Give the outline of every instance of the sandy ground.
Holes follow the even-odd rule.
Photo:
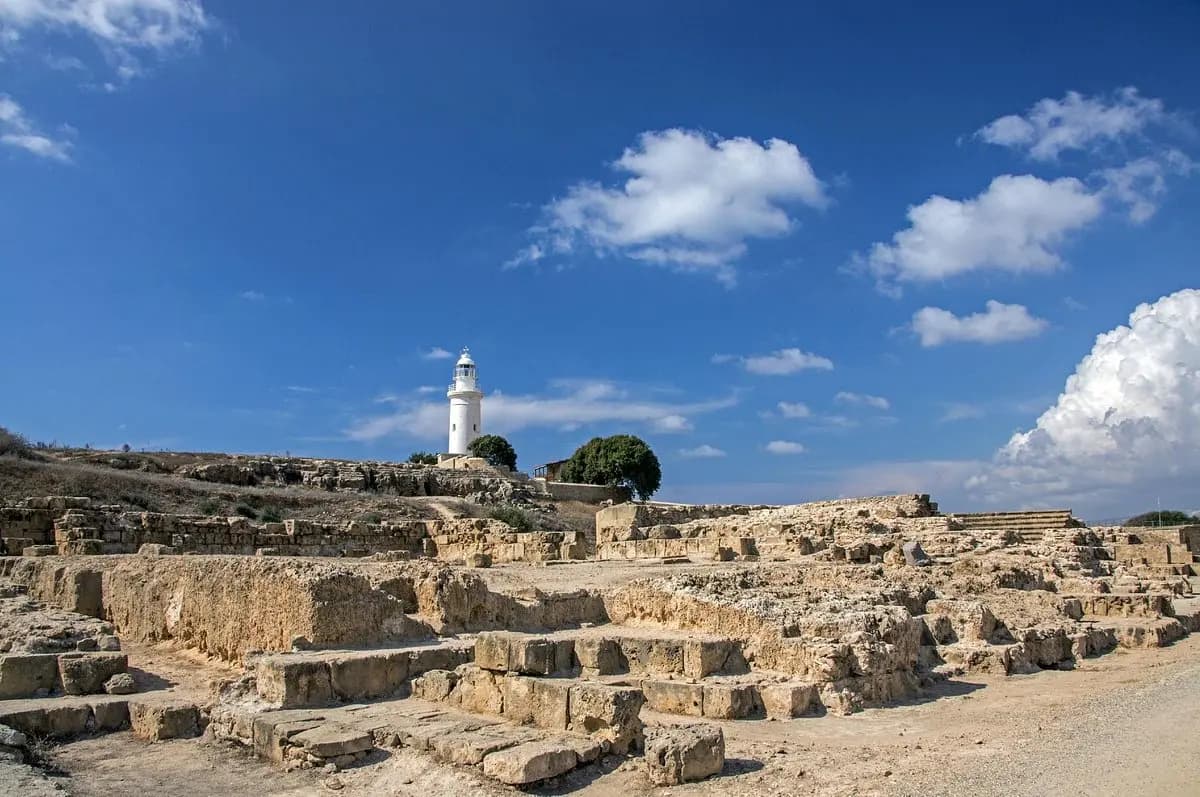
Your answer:
[[[722,777],[670,790],[653,790],[644,778],[639,759],[580,770],[535,792],[586,796],[664,793],[683,795],[1044,795],[1200,795],[1200,636],[1192,636],[1167,649],[1120,652],[1090,660],[1074,671],[1049,671],[1027,676],[974,678],[947,683],[926,699],[843,717],[822,717],[785,722],[749,721],[722,723],[727,736],[727,767]],[[515,794],[468,769],[439,766],[426,756],[407,750],[381,751],[373,763],[331,776],[316,772],[284,773],[230,746],[189,740],[145,745],[122,733],[68,743],[52,750],[51,759],[64,773],[52,779],[75,795],[154,794],[219,794],[228,797],[316,794],[391,795],[418,797]],[[0,782],[0,793],[17,793],[18,785]],[[188,666],[175,664],[181,677]]]

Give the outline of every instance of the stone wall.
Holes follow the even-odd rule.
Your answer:
[[[126,511],[119,505],[97,505],[86,498],[49,497],[27,499],[12,507],[0,507],[0,534],[10,555],[18,555],[33,545],[38,554],[117,554],[138,552],[143,545],[164,546],[171,553],[308,556],[360,556],[396,552],[462,562],[474,554],[484,554],[493,562],[541,561],[586,558],[586,543],[581,535],[571,532],[518,532],[506,523],[492,519],[408,519],[370,523],[357,521],[335,524],[296,519],[275,523],[257,523],[241,517],[215,517]]]
[[[576,501],[585,503],[598,504],[608,501],[619,502],[629,501],[630,496],[628,490],[618,487],[550,481],[536,477],[532,481],[547,492],[551,498],[557,501]]]
[[[164,556],[116,555],[97,557],[27,557],[0,559],[0,574],[26,587],[34,600],[110,621],[123,640],[142,642],[173,641],[234,662],[249,650],[287,651],[299,637],[318,648],[341,648],[404,644],[444,635],[492,629],[543,630],[608,620],[600,597],[584,590],[550,593],[534,590],[515,595],[493,591],[475,573],[454,570],[434,561],[379,563],[261,557]]]

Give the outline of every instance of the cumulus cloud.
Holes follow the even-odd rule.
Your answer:
[[[37,157],[66,163],[71,161],[70,153],[72,145],[69,140],[61,136],[55,137],[38,128],[19,103],[7,94],[0,94],[0,144],[22,150]]]
[[[1126,87],[1107,97],[1089,97],[1070,90],[1062,99],[1046,98],[1039,100],[1023,115],[1009,115],[998,118],[979,130],[976,135],[985,142],[1021,150],[1036,160],[1053,161],[1064,151],[1092,149],[1141,134],[1147,127],[1167,121],[1168,115],[1161,100],[1142,97],[1135,87]]]
[[[897,295],[901,283],[937,281],[974,271],[1049,272],[1063,265],[1060,249],[1069,235],[1091,224],[1103,211],[1103,198],[1099,190],[1093,191],[1078,179],[1066,177],[1049,181],[1030,175],[1003,175],[993,179],[986,190],[971,199],[957,200],[935,195],[908,210],[909,227],[894,234],[891,243],[875,243],[866,256],[856,256],[853,266],[874,276],[881,291]]]
[[[812,413],[809,407],[805,404],[801,402],[794,402],[780,401],[777,405],[780,415],[785,418],[795,419],[812,417]]]
[[[883,411],[890,409],[890,404],[889,400],[883,397],[852,392],[843,391],[836,394],[834,398],[836,402],[844,404],[863,406]]]
[[[986,311],[960,317],[944,309],[933,307],[924,307],[917,311],[912,318],[912,330],[918,335],[922,346],[933,347],[954,342],[970,342],[990,344],[1020,340],[1036,336],[1049,326],[1048,321],[1032,316],[1024,305],[1006,304],[990,299],[986,304]]]
[[[1187,289],[1136,307],[1126,324],[1098,336],[1090,353],[1079,364],[1055,404],[1039,417],[1034,428],[1015,434],[996,456],[993,464],[968,480],[967,487],[990,502],[1027,502],[1032,497],[1041,502],[1084,503],[1106,512],[1149,506],[1155,496],[1178,502],[1192,498],[1200,473],[1200,290]]]
[[[787,348],[774,351],[768,354],[741,356],[726,354],[714,354],[711,361],[715,364],[723,364],[738,361],[746,371],[758,375],[770,375],[774,376],[789,375],[808,369],[825,370],[833,370],[833,363],[828,358],[807,352],[797,348]]]
[[[806,450],[803,444],[794,441],[778,440],[772,440],[766,444],[765,449],[767,452],[775,455],[795,455],[804,453]]]
[[[708,444],[703,444],[694,448],[680,450],[679,455],[684,458],[720,458],[726,456],[726,452],[723,450]]]
[[[551,383],[549,394],[510,395],[497,392],[484,397],[483,416],[486,430],[503,434],[534,427],[568,429],[603,423],[642,424],[655,432],[677,432],[690,430],[693,417],[733,407],[739,402],[736,396],[692,402],[670,402],[640,398],[612,382],[605,380],[561,380]],[[446,403],[411,401],[397,396],[395,412],[360,418],[345,431],[346,438],[366,442],[394,436],[421,439],[435,439],[447,433],[448,412]]]
[[[708,274],[730,286],[737,280],[733,263],[747,251],[748,240],[785,235],[796,226],[786,207],[794,202],[820,209],[829,204],[826,187],[794,144],[774,137],[763,143],[744,137],[726,139],[691,130],[672,129],[646,132],[611,165],[629,178],[616,187],[595,182],[579,182],[543,208],[544,221],[530,231],[535,240],[506,263],[507,268],[538,261],[551,254],[570,254],[580,243],[600,255],[615,254],[685,272]]]
[[[439,360],[450,359],[454,357],[453,353],[441,347],[435,346],[421,353],[422,359],[431,360]]]

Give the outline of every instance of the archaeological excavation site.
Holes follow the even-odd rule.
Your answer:
[[[944,513],[929,495],[872,496],[780,506],[688,505],[629,501],[615,491],[527,478],[500,468],[61,450],[34,461],[0,460],[0,780],[13,794],[640,794],[944,793],[936,780],[948,769],[974,772],[1018,742],[1038,745],[1058,723],[1090,723],[1087,706],[1139,672],[1196,658],[1188,635],[1200,628],[1199,527],[1090,527],[1067,509],[963,514]]]

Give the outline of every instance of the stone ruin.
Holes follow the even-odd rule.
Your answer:
[[[495,520],[404,521],[331,527],[297,521],[259,526],[241,520],[162,516],[59,498],[26,501],[0,511],[0,533],[11,556],[0,559],[4,598],[50,618],[51,636],[20,625],[0,629],[0,722],[20,734],[62,737],[128,726],[144,740],[204,733],[242,745],[283,768],[366,766],[376,748],[409,747],[440,763],[473,768],[483,777],[524,787],[613,756],[642,756],[649,783],[667,785],[720,773],[726,723],[753,720],[808,721],[910,699],[943,680],[981,672],[999,676],[1071,667],[1120,648],[1164,646],[1200,628],[1196,556],[1200,554],[1200,528],[1089,528],[1066,511],[946,515],[927,496],[906,495],[774,507],[625,504],[599,510],[594,541],[519,534]],[[241,672],[203,700],[185,703],[150,693],[123,696],[121,639],[132,645],[170,641],[238,666]],[[457,566],[486,555],[498,567],[482,569]],[[543,579],[550,562],[559,580]]]

